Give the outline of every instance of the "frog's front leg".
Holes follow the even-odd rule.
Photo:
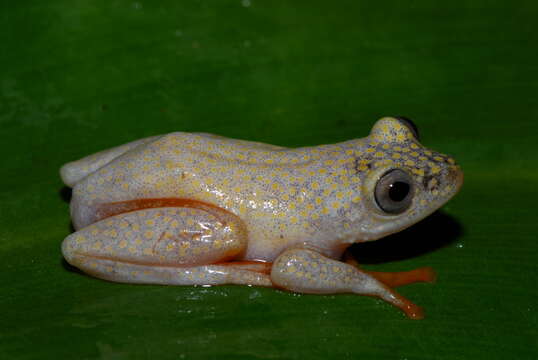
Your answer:
[[[348,264],[328,258],[315,251],[309,249],[295,248],[284,252],[274,261],[271,273],[273,284],[279,287],[296,292],[321,294],[340,293],[353,293],[378,297],[396,306],[406,313],[409,318],[418,319],[423,317],[422,309],[394,291],[373,276]]]
[[[247,233],[241,220],[234,215],[218,208],[207,206],[202,208],[178,207],[152,208],[124,213],[107,218],[81,229],[67,237],[62,244],[62,251],[66,260],[72,265],[93,276],[112,281],[134,283],[186,285],[244,284],[266,286],[272,285],[268,274],[269,270],[266,264],[251,262],[233,262],[234,259],[244,252],[247,242]]]

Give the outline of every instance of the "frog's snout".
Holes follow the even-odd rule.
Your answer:
[[[450,183],[455,184],[456,192],[460,189],[463,184],[464,178],[464,174],[460,166],[456,165],[450,168],[447,177],[447,179]]]

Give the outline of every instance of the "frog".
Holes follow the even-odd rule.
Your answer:
[[[441,207],[458,192],[463,183],[463,171],[452,157],[424,147],[420,142],[417,126],[409,118],[387,116],[376,121],[368,136],[332,144],[291,148],[203,133],[176,132],[136,140],[68,163],[61,167],[60,174],[65,185],[72,188],[70,211],[74,232],[63,240],[61,250],[66,262],[91,276],[120,283],[207,286],[231,284],[268,287],[302,294],[331,294],[346,293],[376,297],[397,307],[411,319],[424,318],[423,309],[394,290],[399,286],[419,282],[433,282],[436,274],[428,267],[401,272],[376,272],[364,270],[349,253],[351,245],[380,239],[403,230],[425,218]]]

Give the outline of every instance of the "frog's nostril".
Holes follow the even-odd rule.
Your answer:
[[[463,173],[460,168],[461,167],[453,165],[455,166],[451,166],[447,175],[447,178],[449,182],[460,186],[463,181]]]

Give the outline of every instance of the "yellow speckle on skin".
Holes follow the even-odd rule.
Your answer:
[[[119,248],[125,248],[127,245],[127,241],[124,239],[120,241],[118,245]]]
[[[146,248],[143,250],[143,254],[146,255],[153,255],[153,251],[152,248]]]
[[[145,232],[144,235],[146,239],[150,239],[154,236],[154,232],[150,230],[149,230]]]
[[[97,250],[101,249],[102,245],[103,244],[99,241],[98,241],[94,243],[93,248],[93,249]]]

